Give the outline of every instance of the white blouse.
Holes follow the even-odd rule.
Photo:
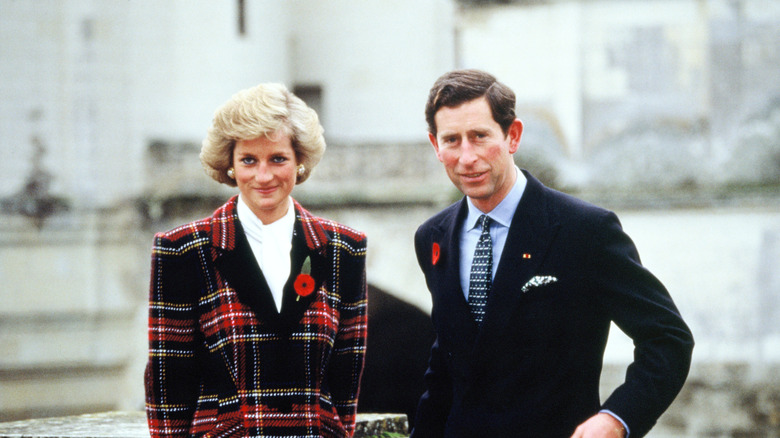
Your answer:
[[[292,245],[292,239],[295,220],[295,210],[291,199],[289,197],[289,206],[286,215],[271,224],[264,224],[251,210],[239,195],[237,206],[237,215],[243,227],[253,253],[271,291],[278,313],[281,310],[284,286],[289,277],[291,269],[290,253]]]

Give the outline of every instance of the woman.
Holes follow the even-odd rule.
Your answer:
[[[316,113],[280,84],[264,84],[238,93],[218,109],[199,156],[208,174],[218,182],[238,187],[239,193],[209,217],[156,235],[153,248],[149,312],[149,358],[145,375],[148,426],[153,437],[194,436],[218,437],[228,436],[349,437],[354,429],[358,390],[364,361],[366,330],[365,234],[328,220],[313,216],[289,196],[294,186],[306,180],[324,152],[325,143]]]

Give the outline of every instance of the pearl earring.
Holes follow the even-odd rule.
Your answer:
[[[226,173],[229,178],[234,179],[235,177],[235,173],[233,168],[229,168]]]
[[[303,165],[299,165],[298,168],[297,172],[299,176],[303,176],[305,172],[305,167]]]

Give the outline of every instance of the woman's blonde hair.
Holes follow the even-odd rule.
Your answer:
[[[282,84],[266,83],[238,92],[228,101],[216,110],[211,127],[202,143],[200,158],[207,174],[216,181],[235,187],[237,182],[227,175],[227,171],[232,165],[233,152],[236,142],[240,140],[250,140],[264,136],[272,136],[280,133],[289,135],[299,165],[303,165],[305,170],[298,175],[296,183],[300,184],[308,178],[312,170],[319,162],[326,148],[322,127],[315,111],[309,107]]]

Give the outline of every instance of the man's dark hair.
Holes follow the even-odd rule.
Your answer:
[[[441,107],[455,107],[466,102],[485,96],[491,109],[493,118],[500,126],[506,136],[510,126],[515,119],[515,94],[509,87],[499,81],[492,75],[483,71],[472,69],[450,71],[441,76],[434,84],[430,91],[426,105],[425,112],[429,132],[436,136],[437,130],[435,122],[435,115]]]

